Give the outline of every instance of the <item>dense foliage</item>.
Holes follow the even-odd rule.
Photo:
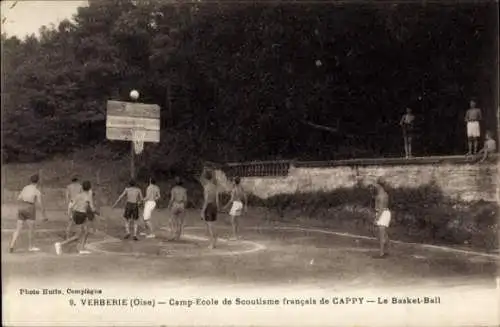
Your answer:
[[[159,104],[162,108],[162,142],[158,145],[147,145],[143,161],[164,168],[195,165],[200,159],[218,161],[280,158],[329,159],[359,156],[400,155],[402,141],[397,123],[407,105],[414,109],[418,119],[417,154],[449,154],[463,151],[465,140],[464,113],[472,96],[486,113],[485,128],[496,129],[496,62],[498,41],[497,4],[490,2],[448,6],[437,3],[427,4],[297,4],[272,2],[259,4],[200,1],[197,5],[175,4],[159,1],[110,0],[106,1],[89,1],[89,6],[80,8],[72,21],[63,21],[58,26],[41,28],[40,37],[30,36],[23,40],[2,35],[4,83],[2,124],[4,159],[11,161],[27,161],[45,158],[56,153],[66,153],[85,146],[109,142],[115,152],[127,152],[127,143],[105,141],[105,101],[110,98],[126,100],[132,87],[140,90],[142,102]]]

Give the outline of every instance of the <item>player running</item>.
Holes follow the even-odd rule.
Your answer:
[[[77,241],[80,241],[77,247],[79,254],[87,254],[92,253],[84,249],[89,233],[87,225],[89,221],[89,213],[91,212],[93,217],[95,215],[96,211],[91,190],[91,183],[85,180],[82,184],[82,190],[73,200],[71,207],[73,224],[80,227],[80,233],[62,242],[55,243],[55,249],[58,256],[62,253],[62,247],[67,244]]]
[[[45,209],[42,200],[42,196],[38,187],[39,179],[39,175],[33,175],[30,179],[30,184],[24,187],[18,196],[18,217],[16,229],[12,237],[9,247],[10,254],[14,251],[14,247],[25,222],[28,226],[28,250],[31,252],[36,252],[41,250],[33,245],[33,234],[36,215],[36,204],[38,204],[41,210],[44,221],[48,220],[46,216]]]
[[[374,186],[376,190],[375,203],[375,207],[376,215],[375,224],[378,228],[378,235],[380,247],[380,255],[376,258],[385,258],[388,254],[386,250],[389,240],[387,229],[389,227],[391,219],[391,213],[389,209],[389,198],[388,194],[384,188],[384,184],[383,180],[379,178],[376,182]]]
[[[238,234],[239,228],[239,217],[242,213],[245,208],[246,211],[247,205],[247,197],[240,183],[241,179],[239,177],[235,177],[234,186],[231,193],[231,197],[228,203],[224,208],[226,210],[231,204],[231,208],[229,214],[231,216],[231,220],[233,233],[233,238],[230,240],[235,240],[239,238]]]
[[[130,239],[130,223],[132,220],[133,228],[133,240],[138,241],[137,232],[138,226],[137,221],[139,218],[139,205],[143,199],[143,195],[141,189],[136,186],[136,182],[134,180],[130,180],[128,188],[127,186],[125,189],[113,205],[112,208],[113,208],[119,203],[122,198],[126,196],[127,202],[125,208],[123,217],[125,221],[125,225],[126,233],[124,239]]]
[[[481,109],[477,108],[475,101],[471,100],[470,103],[470,108],[466,111],[465,118],[467,132],[468,144],[468,151],[467,155],[476,154],[478,150],[478,146],[480,135],[481,137],[480,130],[480,121],[482,120],[482,116]]]
[[[82,186],[79,182],[78,177],[73,177],[75,178],[72,178],[71,182],[66,188],[66,202],[68,206],[68,216],[69,218],[67,227],[66,232],[66,239],[69,239],[70,237],[71,230],[73,225],[73,214],[72,209],[71,209],[74,202],[74,200],[79,193],[82,192]]]
[[[184,215],[185,209],[187,202],[187,191],[182,185],[182,181],[179,177],[175,177],[175,185],[171,191],[171,197],[168,206],[171,212],[171,216],[170,229],[173,235],[173,240],[179,240],[181,236],[183,231],[184,221]]]
[[[144,204],[143,217],[146,227],[149,231],[149,234],[146,235],[146,238],[154,238],[155,236],[153,232],[153,227],[151,221],[152,213],[155,209],[157,205],[157,201],[161,198],[160,189],[156,184],[156,181],[152,178],[150,178],[150,182],[146,190],[146,195],[144,199]]]
[[[204,191],[204,201],[203,206],[201,211],[201,215],[202,219],[206,222],[207,226],[207,230],[209,234],[210,239],[210,243],[209,248],[211,249],[215,248],[216,244],[217,238],[215,227],[215,223],[217,219],[217,215],[219,208],[219,193],[216,185],[214,181],[213,173],[210,171],[204,171],[200,180],[202,184]]]

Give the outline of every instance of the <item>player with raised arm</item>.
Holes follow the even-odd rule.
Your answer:
[[[139,205],[143,199],[143,195],[141,189],[136,186],[135,180],[131,180],[128,187],[126,187],[112,207],[113,208],[120,202],[122,198],[127,197],[127,202],[125,208],[123,217],[125,222],[126,235],[125,235],[124,239],[130,239],[130,223],[132,220],[133,228],[133,240],[138,241],[137,232],[138,226],[137,222],[139,218]]]
[[[77,241],[80,241],[78,247],[77,247],[80,254],[89,254],[89,251],[85,250],[85,246],[89,233],[87,225],[89,221],[89,211],[95,216],[96,210],[91,189],[91,183],[85,180],[82,184],[82,191],[74,199],[71,208],[73,217],[72,218],[75,225],[80,227],[80,233],[62,242],[55,243],[55,249],[58,256],[62,253],[62,247],[67,244]]]
[[[204,170],[200,179],[204,190],[204,199],[202,209],[200,214],[202,219],[206,222],[207,228],[208,233],[210,238],[210,243],[209,248],[211,249],[215,248],[217,239],[217,233],[216,235],[215,225],[219,208],[219,193],[217,187],[215,183],[214,178],[212,171]]]
[[[82,192],[82,186],[79,181],[77,177],[73,177],[75,178],[72,178],[71,182],[66,188],[66,202],[68,206],[68,218],[69,216],[68,224],[66,230],[66,239],[69,239],[71,231],[73,224],[73,214],[72,209],[71,209],[74,202],[74,200],[79,193]]]
[[[184,221],[184,215],[187,202],[187,191],[182,185],[182,181],[179,177],[175,177],[175,185],[171,191],[171,195],[168,207],[171,212],[171,229],[173,236],[173,240],[179,240],[181,236],[183,231]]]
[[[13,234],[9,247],[9,251],[11,254],[14,250],[15,245],[21,231],[25,222],[28,226],[28,250],[31,252],[36,252],[41,250],[33,245],[33,235],[36,216],[36,204],[38,204],[41,210],[44,221],[48,221],[42,199],[42,195],[38,187],[39,179],[39,175],[33,175],[30,179],[30,184],[24,187],[18,196],[18,217],[16,229]]]
[[[143,217],[146,227],[149,231],[149,234],[146,235],[146,238],[153,238],[155,237],[151,221],[152,213],[157,205],[157,201],[161,198],[160,189],[156,184],[156,181],[152,178],[150,178],[149,184],[146,190],[146,195],[144,199]]]
[[[231,208],[229,214],[231,217],[232,228],[233,232],[233,236],[232,240],[235,240],[239,238],[238,234],[239,228],[239,218],[242,214],[243,210],[246,210],[247,206],[247,196],[241,185],[241,180],[239,177],[235,177],[234,186],[231,192],[231,197],[228,203],[224,208],[226,210],[231,204]]]

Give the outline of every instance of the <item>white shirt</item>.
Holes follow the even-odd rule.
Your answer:
[[[41,200],[41,193],[37,187],[36,185],[32,184],[25,186],[20,193],[17,200],[25,202],[32,203],[34,204],[37,200],[39,204]]]

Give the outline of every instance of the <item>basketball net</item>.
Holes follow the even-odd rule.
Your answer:
[[[144,141],[146,133],[145,131],[141,130],[134,130],[133,133],[132,137],[132,141],[134,145],[134,152],[137,154],[141,154],[144,148]]]

